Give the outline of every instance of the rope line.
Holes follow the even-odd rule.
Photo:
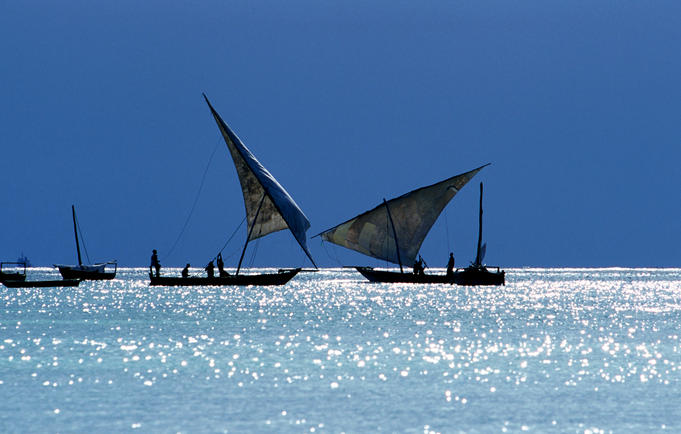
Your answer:
[[[450,241],[448,223],[448,219],[447,210],[445,206],[445,221],[446,231],[447,247],[447,251],[450,252],[452,251],[450,247]]]
[[[217,143],[212,152],[203,174],[200,185],[194,200],[193,204],[187,217],[181,230],[172,246],[167,253],[166,257],[170,257],[174,251],[178,243],[185,231],[188,226],[191,217],[196,207],[201,192],[204,185],[207,173],[214,156],[218,148],[219,143]]]
[[[88,264],[92,263],[89,257],[89,255],[86,246],[85,240],[81,229],[79,223],[79,221],[76,217],[76,223],[77,229],[79,233],[82,246],[85,251]]]
[[[385,239],[384,246],[385,251],[387,251],[389,241],[390,225],[390,217],[388,209],[387,204],[385,205],[386,211],[386,235]],[[388,268],[389,266],[389,262],[386,257],[385,263],[385,267]]]
[[[321,239],[321,244],[328,258],[336,262],[336,263],[339,267],[342,266],[340,261],[337,255],[337,253],[335,249],[331,249],[335,252],[333,257],[330,255],[325,243],[323,239],[319,238]]]
[[[255,244],[253,251],[251,255],[250,263],[249,264],[249,268],[252,268],[254,263],[255,259],[258,249],[260,241],[260,238],[256,238],[254,245]]]
[[[230,236],[223,246],[219,251],[219,253],[222,253],[227,246],[236,234],[237,232],[243,224],[246,219],[246,215],[244,217],[240,223]],[[236,253],[232,253],[228,258],[234,255]],[[217,258],[217,254],[214,258],[215,259]]]

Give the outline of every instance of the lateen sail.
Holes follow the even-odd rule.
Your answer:
[[[307,247],[306,238],[306,231],[310,226],[310,222],[289,194],[256,158],[222,119],[212,106],[204,94],[205,99],[215,119],[230,152],[235,165],[241,186],[247,215],[248,231],[251,240],[288,228],[292,233],[301,247],[312,262],[316,266]]]
[[[393,199],[320,234],[323,240],[351,249],[372,257],[394,263],[413,264],[424,239],[446,205],[485,165],[478,168],[426,187],[415,190]],[[394,225],[394,231],[390,224],[391,219]],[[393,234],[397,234],[397,244]],[[388,211],[392,218],[388,219]],[[399,257],[397,249],[399,245]]]

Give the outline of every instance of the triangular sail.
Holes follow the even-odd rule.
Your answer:
[[[222,119],[212,106],[204,94],[205,99],[215,119],[233,159],[241,185],[247,217],[248,227],[247,233],[251,233],[250,240],[256,239],[271,233],[285,229],[289,229],[310,260],[316,265],[307,247],[306,240],[306,232],[310,225],[309,221],[289,194],[256,158]]]
[[[465,173],[447,179],[432,185],[415,190],[388,201],[333,228],[319,234],[323,240],[345,247],[375,258],[398,264],[400,260],[409,265],[415,261],[424,239],[446,205],[485,165]],[[395,228],[389,223],[387,206]],[[394,233],[399,240],[396,244]],[[396,247],[399,246],[399,254]]]

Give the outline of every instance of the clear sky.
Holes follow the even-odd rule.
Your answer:
[[[638,1],[350,1],[64,1],[0,0],[0,178],[2,182],[0,260],[13,260],[23,251],[36,265],[75,262],[70,206],[75,203],[91,260],[117,259],[122,266],[147,265],[152,247],[158,249],[163,265],[203,265],[215,255],[245,216],[235,169],[200,92],[205,92],[224,119],[296,200],[312,223],[311,236],[404,192],[492,162],[452,201],[425,241],[422,252],[430,266],[444,266],[450,249],[462,265],[474,258],[477,233],[478,181],[485,182],[485,233],[488,263],[510,266],[680,266],[681,258],[681,1]],[[246,254],[246,265],[311,266],[290,233],[279,233],[263,239]],[[385,265],[315,238],[308,241],[319,266]],[[216,146],[194,213],[174,252],[167,256],[193,204],[209,159]],[[225,251],[227,265],[235,265],[246,233],[243,226]]]

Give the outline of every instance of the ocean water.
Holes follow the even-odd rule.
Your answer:
[[[354,270],[328,269],[299,275],[284,287],[149,287],[145,269],[119,269],[118,279],[107,282],[84,282],[77,288],[0,289],[0,432],[417,432],[608,432],[681,431],[681,269],[508,269],[506,287],[461,287],[440,285],[368,284]],[[56,275],[51,269],[31,269],[29,279]]]

